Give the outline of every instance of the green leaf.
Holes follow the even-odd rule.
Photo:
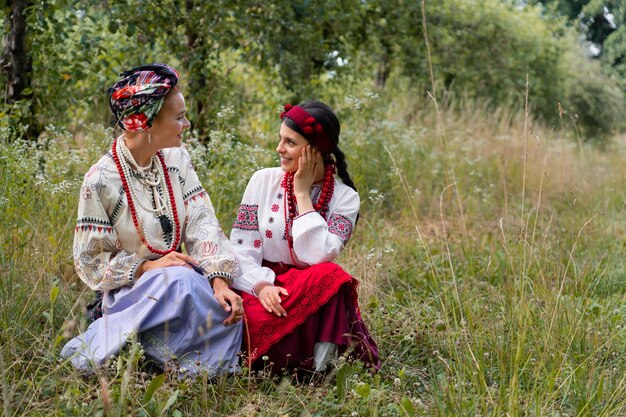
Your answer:
[[[411,417],[415,415],[416,411],[411,401],[407,397],[403,397],[400,401],[400,406],[402,410],[407,415]]]
[[[169,398],[163,409],[161,411],[160,416],[164,416],[167,415],[166,412],[169,408],[170,407],[176,402],[178,394],[179,394],[179,390],[176,390]]]
[[[338,370],[336,378],[337,393],[338,399],[343,399],[345,396],[345,391],[347,383],[348,376],[352,374],[353,370],[351,366],[346,364]]]
[[[54,304],[58,296],[60,289],[60,288],[56,286],[52,288],[50,292],[50,298],[51,304]]]
[[[55,348],[59,346],[61,342],[65,339],[63,336],[64,335],[58,335],[55,339],[53,346]]]
[[[164,382],[165,376],[164,378],[164,374],[161,374],[154,377],[147,388],[143,400],[144,403],[148,403],[152,398],[157,389],[161,387]]]
[[[126,29],[126,36],[130,37],[133,36],[136,30],[136,25],[133,23],[129,23]]]
[[[369,384],[366,383],[359,385],[356,385],[354,388],[358,395],[364,399],[368,399],[371,391],[371,387]]]
[[[110,33],[116,33],[119,27],[118,21],[116,20],[111,20],[108,25],[108,29]]]

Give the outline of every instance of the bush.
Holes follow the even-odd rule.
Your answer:
[[[623,116],[625,109],[624,95],[615,82],[605,75],[599,69],[599,63],[586,59],[572,59],[570,72],[567,82],[567,92],[564,102],[564,108],[581,137],[585,140],[603,142],[618,129],[623,128]]]

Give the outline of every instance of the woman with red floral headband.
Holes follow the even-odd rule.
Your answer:
[[[230,238],[231,244],[239,258],[242,274],[235,279],[233,287],[242,291],[246,329],[243,349],[247,352],[249,364],[254,368],[261,368],[272,363],[275,373],[289,367],[323,372],[331,359],[347,351],[351,357],[360,359],[375,370],[379,367],[377,347],[361,318],[357,300],[357,281],[333,261],[348,242],[358,217],[360,201],[354,185],[347,171],[345,158],[338,146],[340,125],[335,113],[326,104],[316,101],[309,101],[297,106],[285,105],[276,151],[280,157],[280,167],[263,169],[255,173],[249,181]],[[335,172],[341,180],[335,179]]]
[[[185,115],[186,110],[183,96],[177,87],[178,73],[168,65],[154,64],[135,68],[122,74],[122,78],[109,90],[110,106],[122,133],[112,144],[109,152],[96,163],[85,176],[80,195],[73,248],[76,270],[86,285],[102,294],[102,308],[97,308],[92,316],[95,320],[84,333],[69,341],[62,350],[62,356],[71,360],[76,368],[87,371],[103,364],[110,356],[118,353],[131,335],[136,334],[145,351],[145,355],[161,367],[173,365],[184,375],[208,371],[210,375],[237,370],[242,332],[241,317],[243,313],[240,297],[228,287],[238,267],[237,259],[218,223],[213,207],[192,166],[189,155],[182,146],[182,134],[190,125]],[[183,243],[187,254],[181,253]]]

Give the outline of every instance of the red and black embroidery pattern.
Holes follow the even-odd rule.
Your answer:
[[[189,205],[190,201],[194,201],[198,198],[202,198],[203,196],[207,195],[206,191],[201,187],[203,186],[198,185],[190,190],[183,196],[184,202],[185,205]]]
[[[75,229],[76,232],[81,231],[95,231],[109,233],[113,233],[113,228],[110,221],[96,218],[92,217],[82,217],[78,219]]]
[[[233,228],[244,230],[253,231],[259,231],[258,216],[258,205],[241,204],[237,217],[233,226]]]
[[[334,213],[328,221],[329,232],[334,234],[338,236],[345,242],[347,242],[351,235],[353,228],[351,221],[347,217],[340,214]]]

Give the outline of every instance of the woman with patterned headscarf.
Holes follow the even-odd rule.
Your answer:
[[[121,74],[121,78],[109,91],[110,107],[122,134],[113,141],[110,151],[87,172],[81,189],[73,248],[76,271],[87,286],[101,294],[102,302],[90,311],[93,321],[86,331],[68,342],[61,352],[78,369],[89,370],[99,366],[122,349],[129,337],[136,334],[145,351],[145,355],[162,367],[173,365],[184,374],[206,371],[211,375],[238,369],[238,356],[242,334],[241,318],[243,313],[240,297],[229,288],[238,266],[237,260],[218,222],[211,202],[192,166],[189,155],[182,146],[182,134],[190,125],[185,115],[185,100],[177,86],[178,74],[172,67],[161,64],[139,66]]]

